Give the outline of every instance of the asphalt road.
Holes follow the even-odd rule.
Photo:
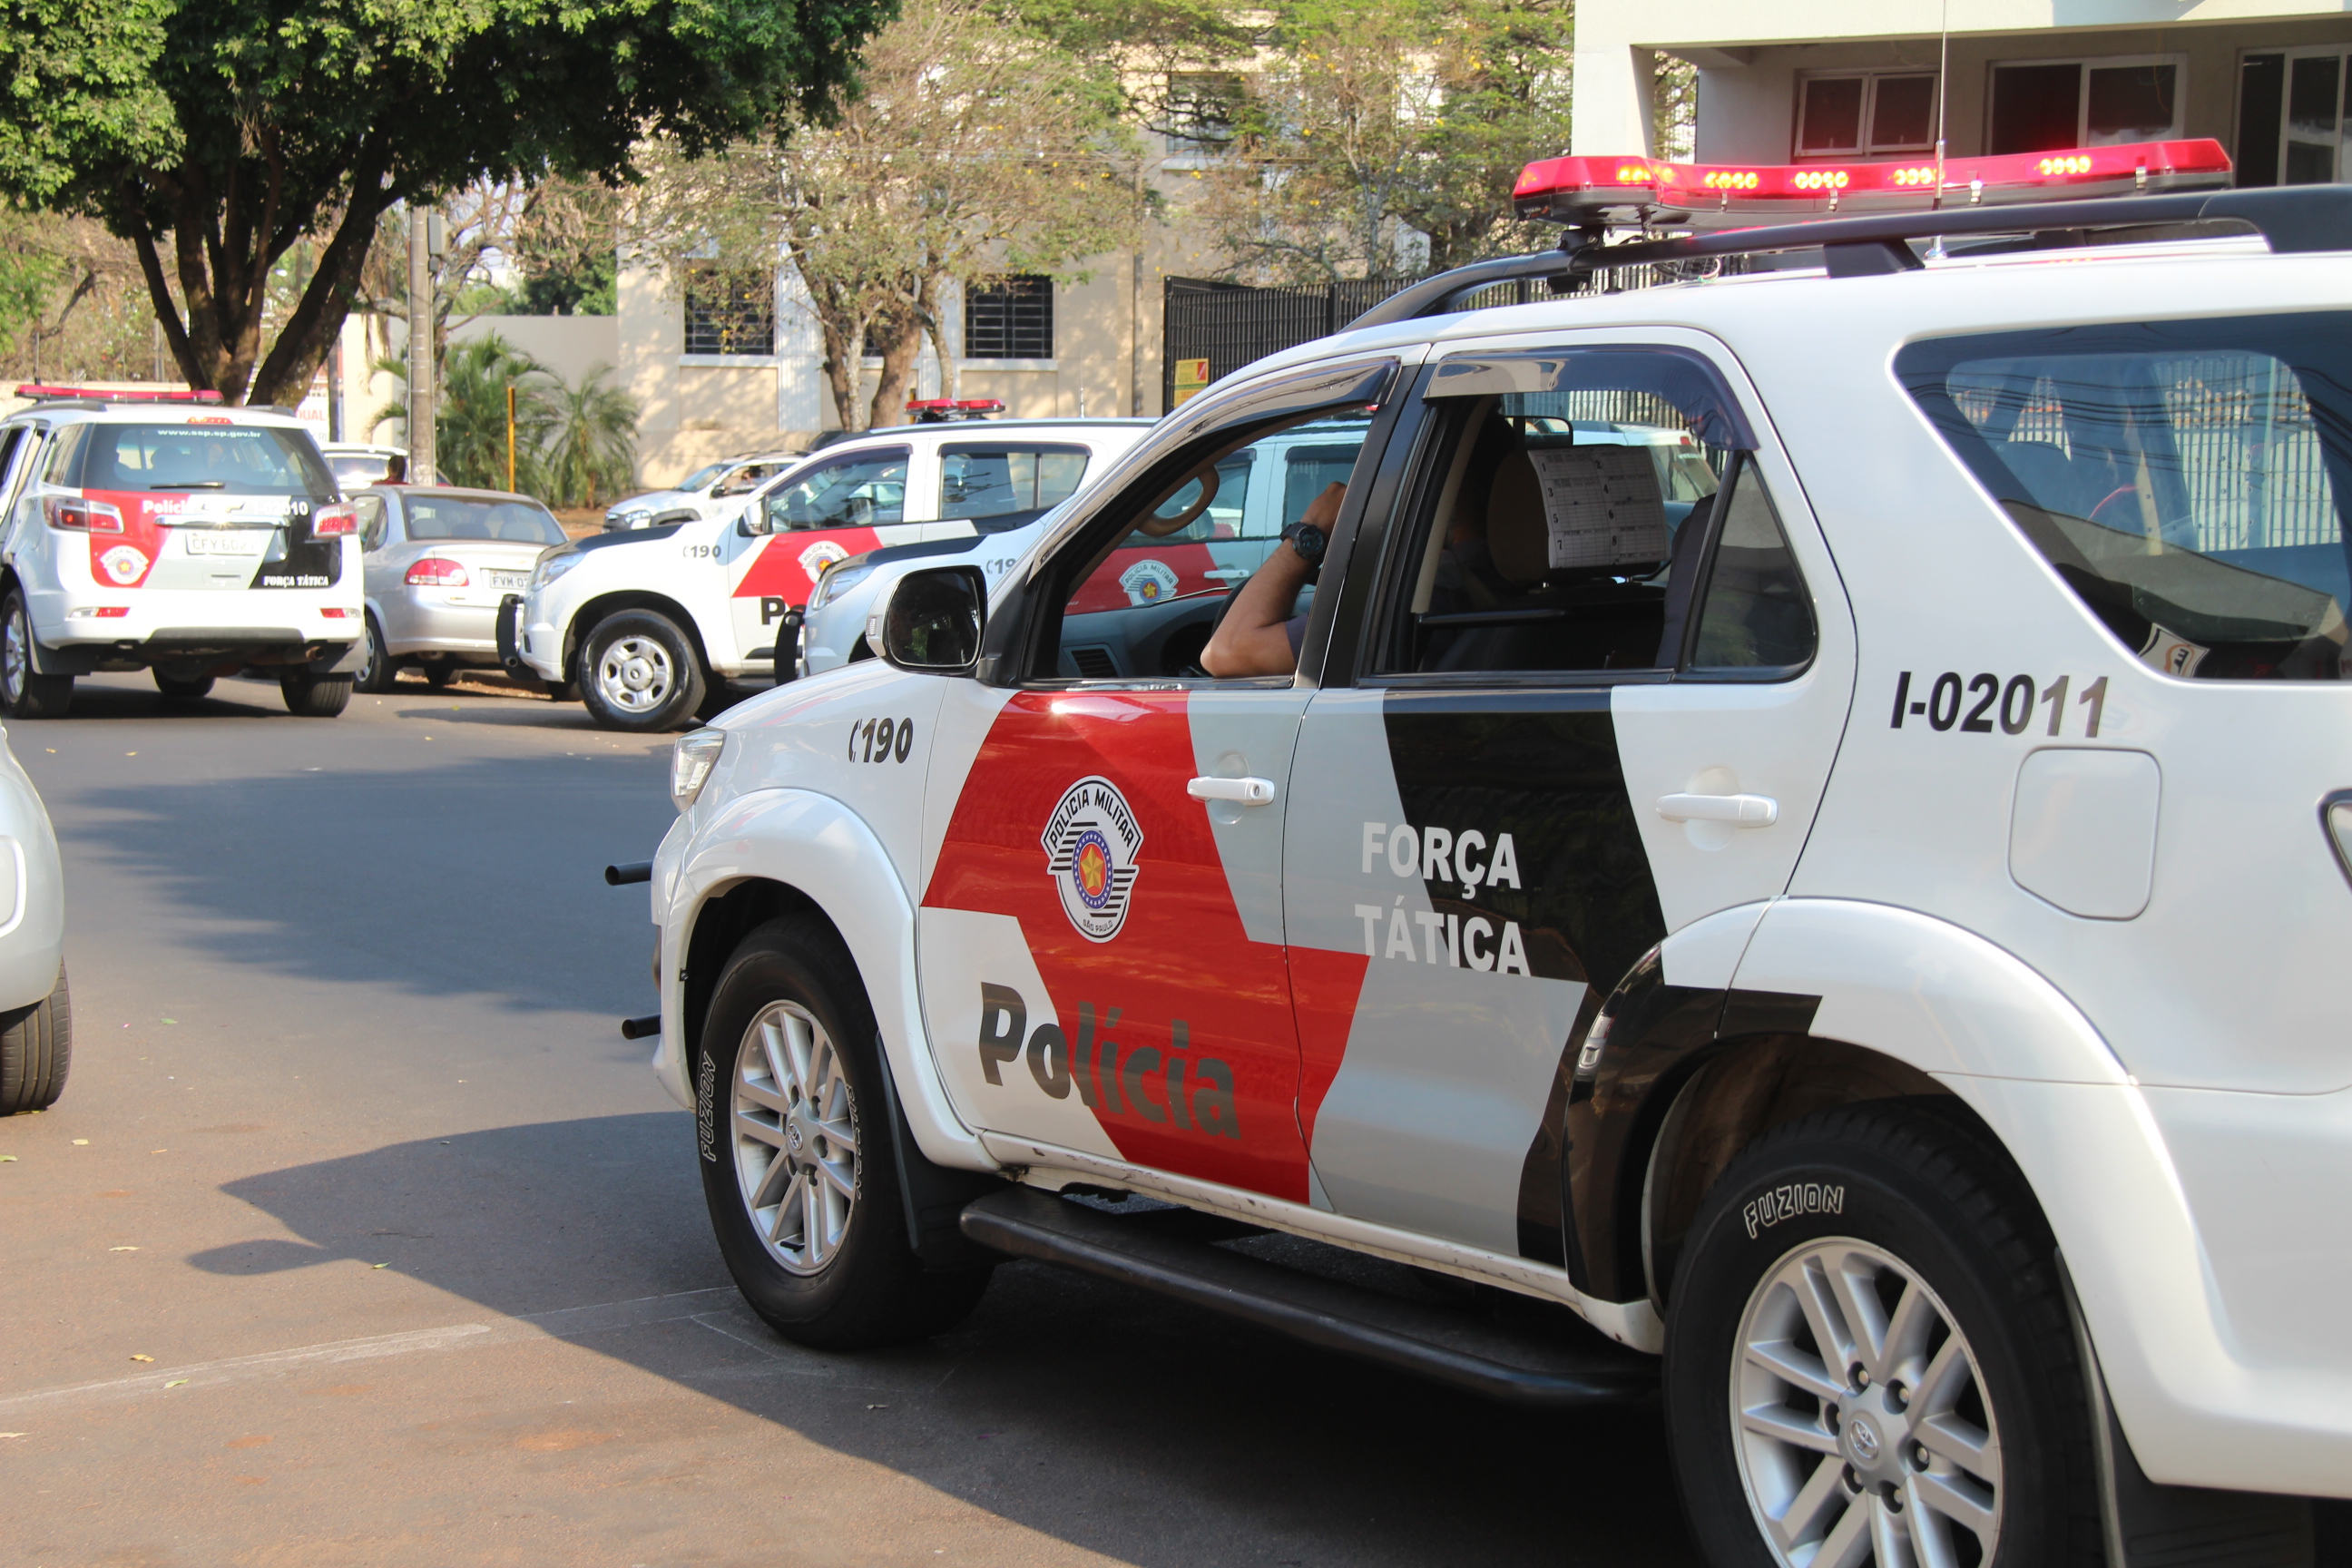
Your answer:
[[[1146,1296],[1027,1264],[1005,1267],[967,1325],[928,1344],[877,1355],[822,1356],[783,1343],[740,1309],[711,1240],[692,1163],[691,1121],[667,1100],[614,1020],[653,1007],[645,889],[604,887],[605,862],[648,857],[668,821],[667,745],[604,734],[574,705],[413,685],[324,722],[288,717],[273,687],[227,680],[210,701],[167,707],[142,676],[83,680],[70,720],[10,724],[8,741],[47,797],[66,856],[77,1051],[68,1092],[49,1113],[0,1121],[0,1564],[963,1564],[1576,1565],[1690,1563],[1654,1418],[1613,1413],[1566,1419],[1506,1410]]]

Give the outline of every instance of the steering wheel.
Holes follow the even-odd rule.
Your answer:
[[[1163,538],[1181,531],[1200,517],[1213,502],[1220,489],[1217,470],[1213,465],[1204,465],[1172,490],[1169,499],[1181,493],[1185,485],[1199,483],[1202,492],[1196,501],[1173,517],[1166,517],[1155,511],[1136,526],[1136,531],[1150,538]]]

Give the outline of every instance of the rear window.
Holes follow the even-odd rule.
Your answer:
[[[68,463],[75,477],[60,481],[85,489],[123,492],[195,491],[252,495],[291,495],[328,501],[339,492],[337,483],[305,432],[279,427],[183,423],[93,423],[80,426]]]
[[[491,500],[440,497],[413,490],[405,493],[403,500],[408,538],[423,541],[491,541],[550,545],[565,543],[567,537],[552,515],[534,503],[518,500]]]
[[[2345,606],[2352,595],[2342,497],[2352,486],[2352,313],[2309,313],[2053,330],[1927,341],[1898,353],[1896,373],[1940,435],[2093,613],[2148,666],[2179,677],[2204,679],[2339,679],[2347,678]]]

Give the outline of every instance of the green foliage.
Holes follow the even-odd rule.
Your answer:
[[[635,142],[650,132],[691,153],[823,116],[851,78],[857,44],[887,14],[887,0],[0,0],[0,195],[58,211],[93,215],[142,248],[152,276],[177,281],[186,314],[164,293],[154,300],[173,353],[194,383],[267,401],[288,400],[306,386],[347,308],[377,218],[392,205],[486,180],[534,180],[551,171],[626,180]],[[314,276],[263,358],[263,308],[271,268],[303,236],[324,238]]]
[[[61,263],[52,257],[35,253],[0,251],[0,350],[10,348],[40,319],[43,308],[65,272]]]
[[[1521,165],[1568,146],[1573,14],[1570,0],[1288,0],[1277,9],[1266,55],[1241,109],[1234,154],[1216,172],[1204,212],[1237,270],[1271,281],[1314,281],[1448,268],[1492,255],[1539,247],[1548,237],[1514,220],[1509,195]]]
[[[583,373],[577,384],[569,385],[550,374],[545,397],[551,416],[537,462],[544,489],[538,492],[553,506],[592,507],[623,494],[633,485],[635,467],[635,438],[638,412],[635,400],[620,389],[604,384],[609,367],[598,363]]]

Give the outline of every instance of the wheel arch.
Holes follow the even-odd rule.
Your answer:
[[[922,1153],[939,1166],[992,1171],[998,1166],[955,1113],[935,1064],[922,1019],[915,968],[913,905],[884,846],[865,821],[840,801],[807,791],[781,788],[740,795],[697,828],[679,851],[673,869],[656,862],[656,885],[669,889],[664,928],[663,1048],[655,1064],[677,1095],[698,1058],[700,1021],[727,957],[748,931],[778,915],[804,911],[826,922],[846,948],[866,990],[904,1113]]]
[[[593,595],[575,607],[565,626],[562,662],[569,680],[580,681],[579,654],[595,626],[613,615],[636,609],[660,614],[676,622],[689,639],[695,655],[707,673],[716,673],[705,628],[697,616],[675,596],[646,589],[616,589]]]

